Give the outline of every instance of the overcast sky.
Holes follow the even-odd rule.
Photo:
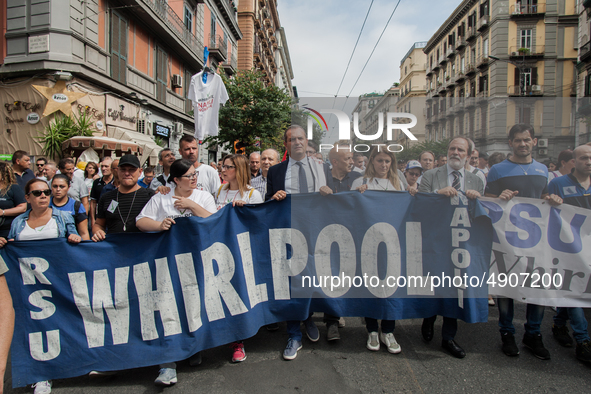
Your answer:
[[[330,97],[336,94],[370,4],[372,0],[278,0],[278,10],[281,23],[285,30],[294,73],[293,85],[297,87],[299,97]],[[383,92],[400,79],[400,61],[415,42],[428,40],[462,0],[402,0],[370,61],[355,88],[351,91],[398,0],[374,0],[373,5],[346,77],[338,95],[354,97],[371,92]]]

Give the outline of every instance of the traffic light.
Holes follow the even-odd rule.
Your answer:
[[[234,148],[235,154],[239,154],[244,155],[245,153],[245,149],[246,145],[242,142],[238,140],[237,139],[234,143]]]

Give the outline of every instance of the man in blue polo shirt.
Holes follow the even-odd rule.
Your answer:
[[[535,137],[533,126],[526,124],[516,124],[509,131],[509,145],[513,152],[511,160],[507,159],[493,166],[488,174],[485,196],[490,197],[498,197],[504,200],[509,200],[516,196],[523,197],[547,199],[551,205],[558,205],[562,203],[562,199],[554,194],[549,195],[547,185],[548,172],[546,166],[534,160],[531,155],[533,147],[538,143]],[[540,327],[544,313],[544,306],[527,304],[525,331],[522,343],[531,350],[536,357],[545,360],[550,359],[550,354],[543,344]],[[514,338],[515,330],[513,325],[514,303],[513,299],[505,298],[498,298],[497,302],[499,310],[499,326],[503,344],[502,349],[507,356],[516,356],[520,354]]]
[[[583,145],[576,148],[573,152],[575,163],[574,172],[554,179],[550,183],[548,187],[550,193],[554,193],[562,198],[564,203],[587,209],[591,209],[591,146],[587,145]],[[554,317],[554,324],[552,328],[553,335],[560,344],[565,347],[571,347],[573,342],[566,324],[569,319],[573,330],[573,335],[577,343],[576,348],[576,357],[580,360],[586,362],[591,362],[591,339],[587,330],[588,325],[582,308],[578,307],[574,308],[558,307],[557,313]]]

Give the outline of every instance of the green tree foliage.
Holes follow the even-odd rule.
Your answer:
[[[409,148],[405,149],[401,152],[396,154],[397,159],[408,160],[417,160],[420,153],[424,151],[430,151],[434,153],[436,159],[439,154],[447,154],[447,146],[450,140],[448,139],[436,142],[434,141],[427,141],[414,145]]]
[[[263,81],[260,71],[251,70],[238,72],[233,78],[229,79],[222,74],[222,78],[228,92],[229,100],[220,110],[219,121],[219,135],[215,137],[208,137],[205,141],[209,143],[216,143],[221,145],[228,144],[231,148],[237,139],[246,145],[246,154],[272,147],[275,148],[283,146],[283,133],[291,121],[291,97],[285,91],[273,85],[267,86]],[[260,140],[261,147],[256,147],[255,143]]]

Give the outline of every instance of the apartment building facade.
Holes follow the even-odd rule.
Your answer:
[[[428,42],[415,42],[400,62],[400,99],[396,101],[395,110],[390,112],[407,113],[411,113],[417,117],[417,122],[416,126],[412,128],[412,132],[418,141],[412,141],[399,129],[395,130],[393,137],[395,142],[407,148],[413,144],[420,143],[425,141],[425,117],[424,117],[426,106],[426,74],[427,58],[423,50],[426,46]]]
[[[238,70],[249,70],[253,68],[260,70],[267,85],[275,85],[281,88],[285,88],[291,96],[295,97],[291,80],[294,79],[285,31],[281,26],[277,6],[277,0],[238,0],[238,21],[240,29],[243,33],[243,38],[238,44]]]
[[[577,116],[576,145],[589,142],[591,141],[591,22],[591,0],[578,0],[577,9],[579,16],[579,29],[578,33],[579,49],[579,61],[577,64],[577,97],[579,98],[577,104]]]
[[[472,138],[481,152],[508,152],[507,131],[516,123],[533,124],[540,142],[533,156],[542,161],[557,156],[560,151],[573,146],[575,130],[574,114],[575,108],[578,15],[576,11],[576,0],[464,0],[460,4],[431,38],[424,50],[427,57],[427,89],[426,132],[428,140],[438,140],[460,135]]]
[[[171,148],[177,149],[180,136],[194,133],[193,109],[188,93],[191,77],[207,64],[231,75],[237,70],[237,43],[241,36],[232,2],[227,0],[187,0],[171,2],[164,0],[90,0],[82,2],[75,0],[5,0],[2,6],[3,16],[0,21],[5,32],[0,41],[0,76],[4,79],[0,95],[5,104],[14,103],[11,108],[6,104],[2,130],[8,138],[0,140],[0,153],[11,153],[16,149],[26,149],[33,155],[41,154],[42,147],[38,139],[57,113],[43,114],[56,97],[67,102],[62,109],[77,116],[83,111],[90,115],[97,135],[138,142],[151,151],[159,150],[151,140],[157,135]],[[202,146],[200,161],[217,158],[217,152]],[[46,97],[34,86],[44,87],[62,95]],[[35,123],[26,121],[34,111],[39,116]],[[204,63],[204,46],[209,46],[209,59]],[[75,101],[67,99],[74,93],[80,93]],[[153,155],[147,162],[154,165]]]

